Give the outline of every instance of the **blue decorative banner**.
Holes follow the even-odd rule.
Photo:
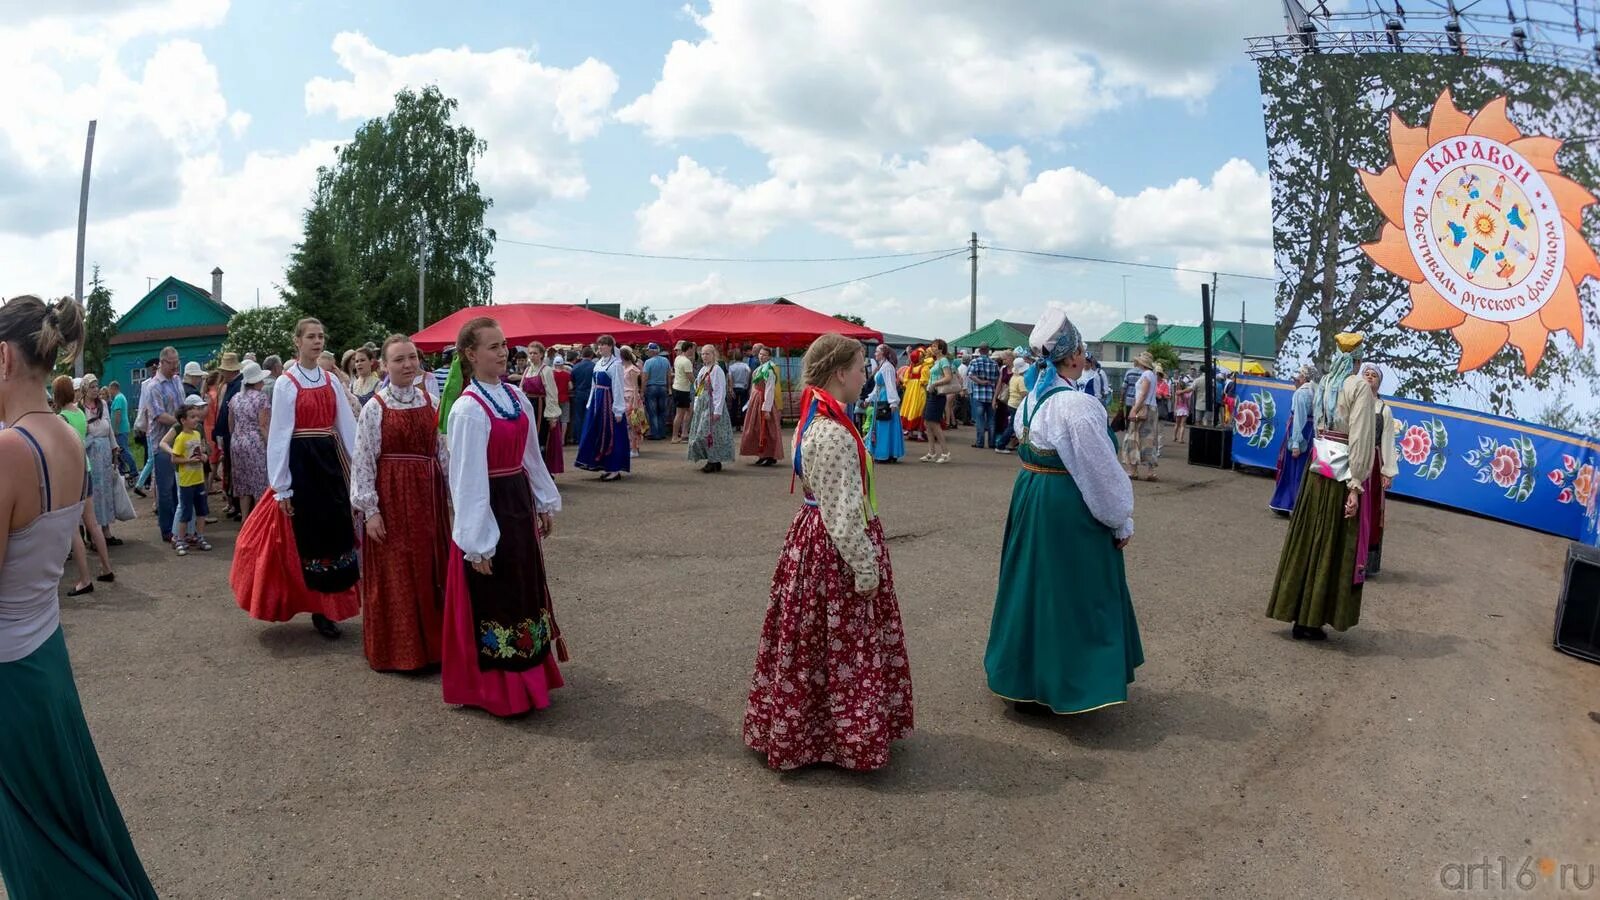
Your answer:
[[[1600,443],[1582,436],[1516,420],[1445,406],[1386,397],[1398,427],[1396,456],[1400,471],[1389,492],[1551,533],[1594,546],[1600,546],[1600,515],[1596,515],[1600,489]],[[1234,464],[1273,470],[1290,427],[1293,387],[1290,383],[1243,375],[1237,380],[1233,451]]]

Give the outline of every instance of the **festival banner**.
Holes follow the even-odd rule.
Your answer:
[[[1399,470],[1390,492],[1546,532],[1591,545],[1600,545],[1596,495],[1600,485],[1600,442],[1582,436],[1521,421],[1436,404],[1386,397],[1397,425],[1396,456]],[[1243,375],[1238,379],[1232,455],[1235,465],[1274,470],[1291,424],[1293,384]]]

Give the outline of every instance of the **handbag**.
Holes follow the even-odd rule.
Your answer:
[[[1347,444],[1318,435],[1313,438],[1311,469],[1326,478],[1344,483],[1349,477],[1349,448]]]
[[[893,410],[891,404],[886,401],[877,401],[875,409],[875,418],[880,421],[888,421],[893,415]]]

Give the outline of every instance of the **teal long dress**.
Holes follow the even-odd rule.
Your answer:
[[[1040,449],[1024,441],[1019,450],[1023,468],[1016,474],[1005,532],[998,587],[985,660],[989,689],[1007,701],[1041,703],[1057,714],[1081,713],[1124,702],[1144,656],[1127,582],[1123,552],[1114,546],[1114,531],[1093,516],[1079,486],[1057,453]],[[1027,411],[1024,428],[1044,402],[1063,389],[1055,389]],[[1114,462],[1116,449],[1109,439],[1104,453]]]

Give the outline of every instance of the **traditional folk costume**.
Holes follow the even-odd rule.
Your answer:
[[[361,573],[349,495],[348,461],[355,447],[356,423],[347,390],[326,371],[293,365],[274,381],[267,448],[269,487],[239,531],[229,580],[239,606],[259,621],[284,622],[301,613],[319,614],[335,622],[353,617],[361,610],[357,582]],[[293,499],[294,516],[286,516],[277,504],[278,499]]]
[[[1361,515],[1366,551],[1361,558],[1365,567],[1365,577],[1370,578],[1378,574],[1381,567],[1382,547],[1386,514],[1386,491],[1384,477],[1392,479],[1398,475],[1397,437],[1394,417],[1387,401],[1378,395],[1375,400],[1377,456],[1372,475],[1368,478],[1363,499]],[[1372,364],[1363,367],[1363,371]]]
[[[897,389],[894,367],[885,360],[877,366],[873,379],[873,386],[867,398],[868,418],[867,435],[874,460],[882,462],[894,462],[905,455],[905,445],[900,413],[900,397]]]
[[[641,446],[648,423],[643,404],[643,372],[638,362],[624,367],[624,396],[631,454],[637,455]]]
[[[912,684],[890,560],[876,512],[871,465],[861,437],[836,399],[812,386],[801,397],[802,418],[794,443],[794,470],[805,488],[805,502],[792,522],[774,576],[743,726],[745,744],[766,756],[771,769],[791,769],[815,763],[830,763],[852,770],[872,770],[888,764],[890,743],[909,734],[913,726]]]
[[[618,478],[622,472],[631,471],[631,450],[626,419],[626,402],[623,390],[623,364],[615,353],[608,357],[595,360],[592,387],[587,406],[575,464],[579,469],[604,472],[608,479]]]
[[[695,463],[706,462],[705,471],[719,471],[722,463],[734,461],[734,447],[727,407],[727,376],[718,365],[702,367],[695,380],[695,395],[689,433],[688,460]]]
[[[1315,391],[1314,370],[1307,366],[1300,371],[1308,379],[1294,391],[1291,403],[1291,424],[1277,461],[1275,490],[1269,502],[1269,508],[1285,515],[1292,513],[1306,470],[1310,463],[1310,453],[1314,431],[1312,404]]]
[[[904,431],[909,434],[921,433],[924,427],[923,418],[927,400],[927,371],[932,366],[924,366],[922,350],[914,350],[911,355],[909,364],[904,371],[903,379],[904,383],[900,412],[900,416]]]
[[[474,380],[448,408],[449,487],[455,510],[445,606],[442,682],[445,703],[477,707],[499,717],[513,716],[550,705],[550,691],[564,686],[556,660],[566,661],[565,647],[554,617],[535,514],[559,512],[562,500],[533,437],[532,410],[523,393],[504,384],[484,385]],[[470,563],[491,560],[492,574],[479,574]]]
[[[365,651],[370,667],[378,671],[415,671],[440,663],[450,519],[445,472],[447,461],[443,437],[438,432],[438,407],[427,391],[415,385],[401,389],[391,385],[381,388],[364,407],[359,422],[352,487],[352,504],[369,519],[385,513],[386,538],[365,541],[362,557],[363,628]]]
[[[530,400],[538,428],[538,441],[543,450],[545,464],[551,475],[564,473],[564,460],[563,453],[564,435],[558,389],[554,368],[544,363],[536,372],[523,376],[522,387]]]
[[[770,359],[757,367],[751,376],[751,394],[744,410],[746,414],[739,449],[739,455],[755,457],[759,460],[776,460],[782,458],[781,405],[782,386],[777,366]]]
[[[24,528],[10,532],[0,570],[0,761],[0,877],[11,900],[53,900],[59,898],[155,898],[97,754],[75,684],[59,614],[59,583],[82,512],[84,499],[51,510],[50,473],[37,443],[25,427],[14,427],[34,453],[40,485],[41,514]]]
[[[1317,431],[1313,447],[1313,459],[1300,492],[1284,544],[1267,613],[1270,618],[1295,624],[1295,637],[1320,638],[1323,624],[1341,631],[1358,624],[1365,566],[1360,517],[1345,517],[1346,496],[1351,490],[1364,493],[1377,449],[1375,398],[1369,384],[1352,370],[1352,353],[1362,340],[1360,334],[1340,334],[1336,339],[1340,349],[1313,397]]]
[[[1082,348],[1081,335],[1060,307],[1052,305],[1031,335],[1030,344],[1046,363],[1016,413],[1022,469],[1016,475],[1005,529],[997,593],[984,662],[990,690],[1025,712],[1081,713],[1124,702],[1144,655],[1127,581],[1124,554],[1114,543],[1133,535],[1133,494],[1130,479],[1120,466],[1104,408],[1093,396],[1077,391],[1056,372],[1053,364]]]

